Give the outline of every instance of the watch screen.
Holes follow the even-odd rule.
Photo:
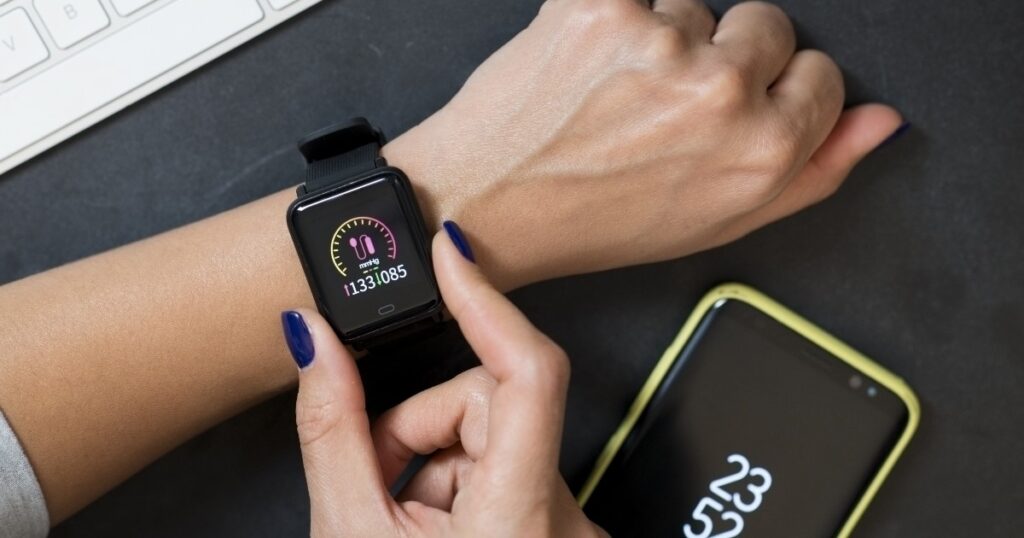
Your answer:
[[[592,519],[615,537],[823,537],[837,534],[906,426],[907,409],[898,396],[843,361],[754,307],[731,299],[710,310],[669,372],[585,507]]]
[[[398,176],[387,174],[357,187],[301,202],[294,209],[291,216],[293,231],[305,255],[308,276],[315,280],[315,289],[319,290],[321,306],[327,310],[337,330],[346,335],[355,331],[364,331],[395,317],[425,309],[437,303],[439,298],[427,257],[411,228],[400,199],[406,195]]]

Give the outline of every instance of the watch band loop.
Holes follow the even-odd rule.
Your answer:
[[[356,177],[372,170],[387,165],[385,160],[380,154],[380,150],[387,141],[381,131],[371,126],[365,118],[355,118],[346,122],[337,124],[315,132],[299,141],[299,149],[308,164],[305,184],[299,187],[300,195],[330,186],[345,178]]]

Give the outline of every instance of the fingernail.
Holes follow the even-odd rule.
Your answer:
[[[308,327],[303,318],[298,312],[292,311],[286,311],[281,314],[282,323],[285,339],[294,360],[299,368],[302,369],[310,365],[314,359],[314,347],[312,337]]]
[[[887,138],[878,145],[876,149],[886,146],[891,143],[905,135],[907,131],[911,128],[912,124],[909,122],[904,122]]]
[[[462,255],[465,258],[471,262],[475,263],[475,259],[471,248],[467,240],[458,225],[452,221],[443,221],[443,227],[453,243]]]

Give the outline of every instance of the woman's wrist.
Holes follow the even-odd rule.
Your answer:
[[[444,142],[442,110],[422,124],[396,138],[384,147],[382,152],[389,164],[403,170],[411,181],[429,233],[437,232],[445,220],[455,220],[461,224],[467,214],[487,215],[500,208],[487,207],[486,200],[475,192],[479,179],[487,173],[475,168],[472,160],[456,152],[467,148]],[[500,228],[498,219],[493,219],[494,227],[475,219],[475,226],[464,230],[474,247],[478,263],[498,289],[507,291],[529,283],[522,274],[527,268],[498,262],[493,252],[500,248],[504,239],[494,231]]]

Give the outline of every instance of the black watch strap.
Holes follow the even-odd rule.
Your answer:
[[[299,141],[299,149],[307,163],[306,182],[299,187],[299,195],[320,190],[351,178],[356,178],[374,169],[388,165],[380,153],[386,140],[381,131],[375,128],[364,118],[355,118],[346,122],[333,125],[310,134]]]

